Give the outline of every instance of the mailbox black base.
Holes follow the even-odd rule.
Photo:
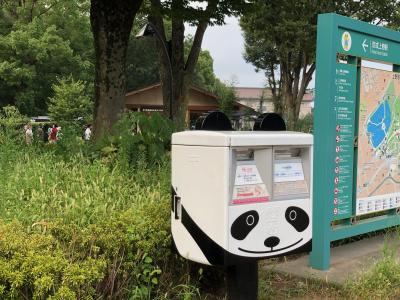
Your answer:
[[[226,267],[227,286],[228,300],[257,300],[258,296],[258,261],[230,266]]]

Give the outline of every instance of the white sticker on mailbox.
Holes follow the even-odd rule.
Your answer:
[[[269,196],[270,196],[265,185],[263,184],[256,184],[254,185],[249,185],[235,186],[233,190],[233,198],[232,203],[235,204],[242,204],[253,203],[266,202],[270,200]]]
[[[246,165],[238,165],[236,169],[235,184],[235,186],[257,184],[262,183],[262,181],[258,171],[256,165],[248,164],[244,164]]]
[[[298,181],[303,181],[304,179],[304,175],[303,171],[302,164],[301,162],[287,162],[279,161],[274,164],[274,182],[277,183],[281,182]]]

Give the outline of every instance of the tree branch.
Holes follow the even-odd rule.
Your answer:
[[[188,74],[192,74],[193,73],[201,50],[201,46],[205,31],[206,31],[207,27],[207,22],[205,21],[201,21],[197,27],[192,46],[185,65],[185,69]]]
[[[61,3],[61,1],[59,1],[51,4],[45,9],[39,13],[37,17],[39,17],[43,15],[49,11],[54,7]]]
[[[209,3],[204,13],[204,15],[208,16],[208,18],[201,21],[197,27],[192,46],[185,65],[185,69],[186,73],[191,74],[194,72],[195,66],[197,62],[199,54],[201,50],[201,46],[205,31],[206,31],[210,18],[211,12],[212,12],[216,9],[217,3],[219,1],[209,1]]]
[[[306,62],[304,62],[304,54],[301,50],[297,58],[295,67],[293,71],[293,77],[292,94],[293,96],[297,95],[299,87],[300,77],[301,70],[305,63],[305,69],[307,66]]]
[[[308,85],[312,78],[315,68],[315,63],[312,63],[309,68],[307,71],[307,69],[308,65],[306,63],[303,67],[302,78],[299,91],[298,91],[296,99],[296,114],[298,117],[300,110],[302,101],[306,91]]]

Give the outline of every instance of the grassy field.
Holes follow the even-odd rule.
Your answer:
[[[154,167],[151,171],[139,168],[128,172],[120,167],[117,162],[113,164],[104,163],[101,159],[92,160],[80,152],[66,159],[58,155],[52,145],[48,145],[43,149],[32,147],[16,148],[7,145],[0,148],[1,154],[0,166],[1,170],[0,179],[0,188],[2,192],[0,206],[0,215],[5,220],[17,219],[27,224],[32,224],[39,221],[59,219],[66,223],[72,223],[83,226],[111,216],[115,213],[132,208],[137,208],[156,199],[161,202],[167,200],[168,187],[167,178],[169,170],[168,164]]]
[[[189,281],[184,277],[172,276],[171,272],[185,264],[170,252],[169,209],[169,168],[168,155],[164,156],[156,163],[148,164],[144,159],[131,166],[119,158],[115,152],[105,153],[73,137],[73,141],[66,139],[57,145],[39,144],[25,145],[17,131],[12,134],[2,132],[0,138],[0,299],[93,299],[97,298],[128,299],[149,299],[155,297],[174,298],[186,288],[190,290]],[[174,290],[167,294],[170,287]]]
[[[358,279],[343,286],[336,286],[319,281],[309,280],[305,280],[272,272],[264,272],[261,274],[259,291],[260,299],[372,299],[399,299],[400,289],[398,280],[400,269],[399,263],[390,258],[382,258],[377,265]]]
[[[146,145],[126,142],[119,144],[110,144],[98,149],[72,136],[56,145],[25,145],[17,131],[12,134],[0,133],[0,299],[211,299],[224,299],[223,269],[210,268],[186,262],[170,251],[171,240],[169,224],[169,202],[170,172],[168,151],[162,154],[157,161],[147,161]],[[397,250],[387,247],[375,267],[355,281],[339,287],[316,281],[307,281],[269,271],[260,271],[259,294],[261,299],[395,299],[400,298],[400,265],[396,258]],[[134,152],[135,156],[130,155],[129,151]]]

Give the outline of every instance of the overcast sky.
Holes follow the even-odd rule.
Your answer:
[[[214,72],[221,80],[230,82],[234,77],[237,82],[236,86],[253,87],[263,87],[265,84],[265,80],[263,72],[256,73],[254,67],[243,59],[244,46],[244,42],[239,24],[237,18],[229,17],[231,18],[226,18],[226,24],[221,26],[216,26],[208,27],[205,33],[202,45],[202,49],[209,50],[214,61]],[[195,31],[195,28],[186,26],[186,30],[185,33],[194,35]]]
[[[257,73],[252,65],[243,59],[244,45],[241,29],[238,23],[238,18],[230,17],[225,19],[226,23],[225,25],[208,27],[205,33],[202,45],[202,49],[209,50],[214,61],[214,73],[223,81],[231,82],[233,78],[236,80],[236,86],[249,87],[265,87],[265,78],[263,72]],[[392,66],[390,65],[384,65],[376,63],[363,61],[363,66],[387,70],[391,70]],[[195,28],[187,26],[185,33],[194,35],[195,31]],[[308,87],[313,88],[315,84],[315,73]]]

